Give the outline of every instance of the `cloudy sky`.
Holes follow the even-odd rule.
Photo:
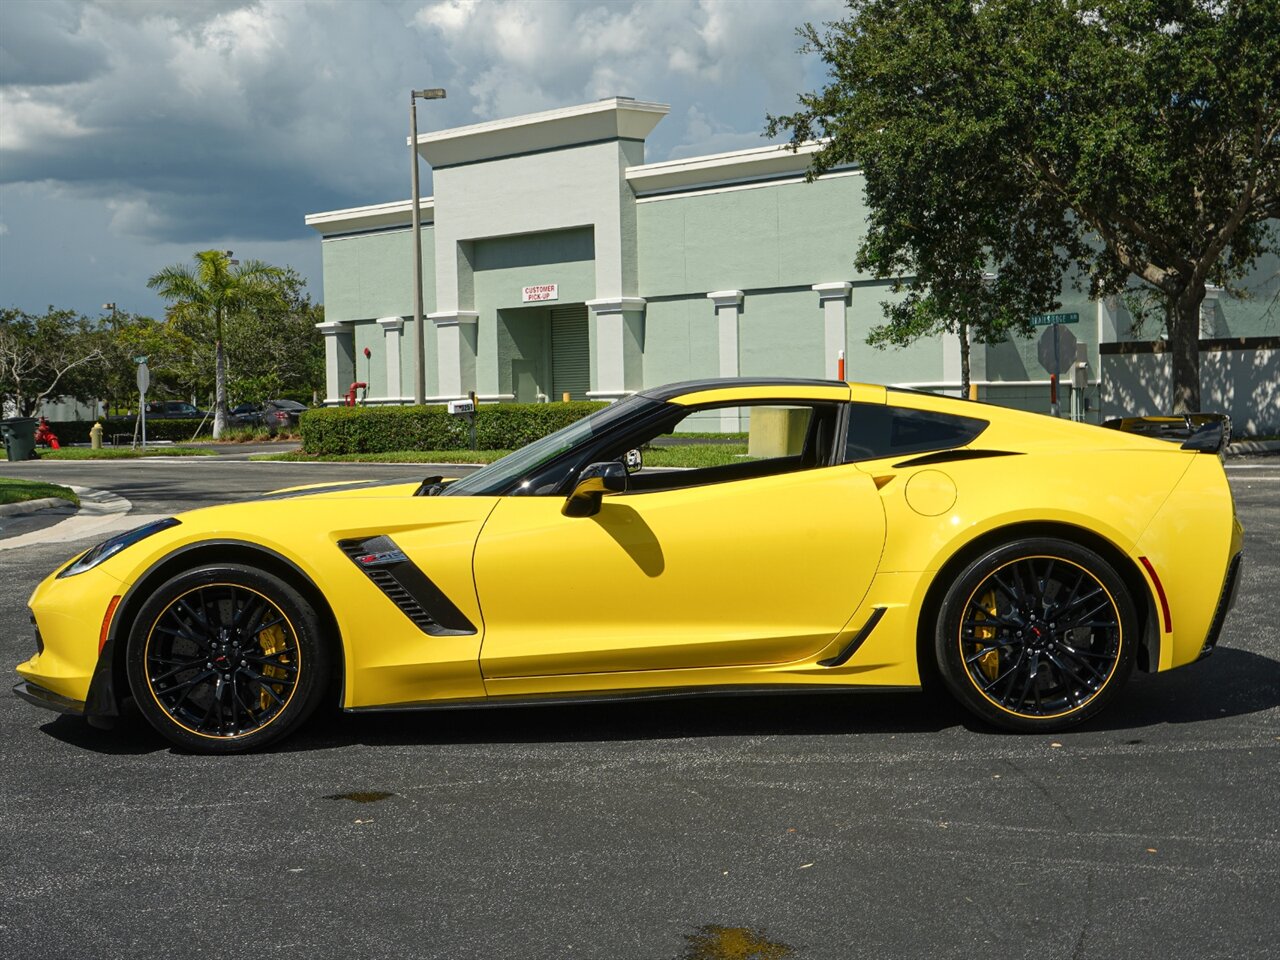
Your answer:
[[[837,0],[255,0],[0,0],[0,304],[40,312],[50,303],[94,315],[111,299],[122,309],[159,316],[163,309],[144,285],[151,272],[211,247],[298,268],[320,299],[320,243],[302,219],[309,212],[408,198],[407,97],[411,87],[445,86],[449,99],[419,105],[420,129],[438,129],[621,95],[670,103],[671,111],[648,140],[648,161],[759,146],[765,113],[790,110],[798,92],[822,85],[822,64],[797,52],[796,25],[840,17]]]

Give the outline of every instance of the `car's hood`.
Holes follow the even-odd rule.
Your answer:
[[[258,500],[271,500],[326,496],[338,498],[355,497],[387,497],[412,496],[421,484],[421,478],[398,478],[389,480],[366,480],[334,481],[281,488],[251,499]]]

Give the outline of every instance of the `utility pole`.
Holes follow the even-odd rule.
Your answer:
[[[414,318],[415,362],[414,403],[420,405],[425,402],[425,346],[426,340],[423,316],[423,297],[419,167],[416,109],[416,99],[444,99],[447,92],[440,87],[420,90],[411,90],[410,109],[411,192],[412,237],[414,292]]]

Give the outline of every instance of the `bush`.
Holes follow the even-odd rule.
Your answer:
[[[190,441],[202,423],[200,419],[147,419],[147,440]],[[90,443],[90,431],[95,421],[50,421],[49,426],[61,444]],[[106,418],[100,421],[103,426],[103,444],[109,445],[114,434],[127,434],[131,439],[135,429],[135,417],[122,418]],[[204,436],[211,436],[212,426],[212,416],[206,420],[200,434]]]
[[[306,411],[301,418],[302,449],[309,454],[385,453],[394,451],[467,449],[470,445],[467,418],[449,414],[444,406],[397,406],[393,407],[337,407]],[[518,448],[568,425],[607,405],[598,401],[542,404],[483,404],[475,415],[477,447],[484,450]]]

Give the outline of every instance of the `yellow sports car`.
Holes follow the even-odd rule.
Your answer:
[[[16,692],[33,703],[103,722],[129,696],[159,732],[185,749],[227,753],[257,748],[291,733],[328,697],[350,711],[771,690],[788,692],[917,687],[937,677],[963,705],[993,724],[1021,731],[1053,731],[1087,719],[1117,697],[1131,670],[1164,671],[1204,658],[1216,643],[1238,579],[1242,534],[1219,454],[1225,435],[1221,420],[1194,426],[1183,444],[1003,408],[876,386],[827,381],[738,379],[679,383],[633,395],[455,482],[351,483],[282,491],[250,502],[196,510],[112,537],[57,569],[31,595],[38,653],[20,666]],[[644,466],[649,450],[707,444],[708,435],[740,446],[708,445],[705,465],[680,470]]]

